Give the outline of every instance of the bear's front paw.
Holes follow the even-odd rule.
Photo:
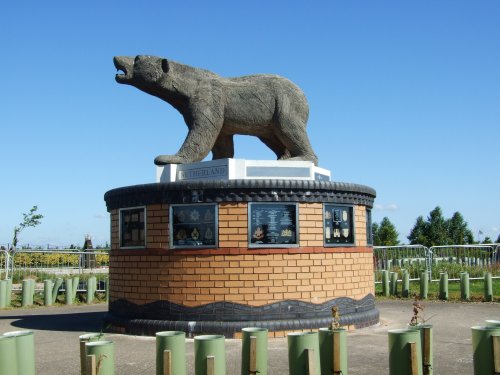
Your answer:
[[[187,161],[180,157],[176,155],[159,155],[154,159],[154,163],[157,165],[178,164],[182,164],[187,162]]]

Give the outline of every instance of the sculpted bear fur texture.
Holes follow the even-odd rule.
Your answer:
[[[201,161],[212,151],[213,159],[230,158],[234,156],[233,135],[238,134],[256,136],[276,154],[278,159],[313,161],[317,166],[317,158],[312,148],[306,132],[309,110],[306,98],[301,90],[289,80],[275,75],[254,75],[231,78],[223,78],[209,71],[192,67],[159,57],[149,56],[114,57],[114,63],[117,69],[123,72],[116,75],[116,82],[124,84],[129,84],[170,104],[182,114],[189,130],[186,138],[176,155],[160,155],[154,160],[157,165],[190,163]]]

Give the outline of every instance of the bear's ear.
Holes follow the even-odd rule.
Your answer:
[[[162,59],[161,64],[163,72],[166,73],[169,71],[169,63],[167,59]]]

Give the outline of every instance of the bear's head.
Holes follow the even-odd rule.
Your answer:
[[[167,60],[163,58],[152,56],[145,56],[139,55],[135,57],[119,56],[114,56],[114,64],[118,71],[122,71],[124,73],[116,73],[115,80],[119,83],[132,85],[140,89],[146,88],[158,82],[169,69],[169,65]]]

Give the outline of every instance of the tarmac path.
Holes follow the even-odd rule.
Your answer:
[[[37,375],[65,375],[80,374],[78,336],[85,333],[101,331],[102,320],[107,310],[107,305],[102,304],[81,305],[0,310],[0,333],[26,329],[35,331],[36,359]],[[434,340],[434,375],[473,374],[472,363],[471,326],[483,325],[486,319],[500,320],[500,303],[457,303],[437,302],[424,302],[426,317],[433,326]],[[349,375],[388,374],[388,343],[387,330],[406,327],[412,315],[412,300],[385,300],[376,302],[380,311],[381,321],[379,325],[349,332],[347,337],[348,351]],[[115,366],[117,375],[155,374],[155,341],[153,337],[130,336],[118,334],[105,334],[108,339],[115,342]],[[269,339],[269,375],[288,375],[287,343],[286,338]],[[226,345],[227,375],[240,374],[241,340],[227,339]],[[194,374],[193,340],[188,338],[186,347],[188,374]]]

